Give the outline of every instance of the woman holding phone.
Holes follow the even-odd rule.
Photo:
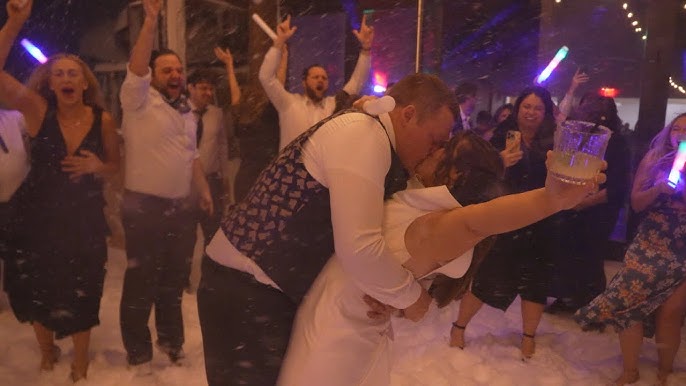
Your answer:
[[[636,212],[647,211],[646,215],[639,226],[637,234],[626,253],[623,267],[615,276],[604,292],[575,314],[575,319],[584,327],[598,323],[613,325],[618,332],[623,361],[623,371],[615,385],[631,384],[639,379],[638,363],[643,336],[649,337],[654,334],[658,349],[658,378],[661,385],[665,385],[673,367],[673,363],[681,341],[680,333],[686,308],[686,220],[686,191],[684,187],[684,169],[677,187],[670,186],[668,179],[680,141],[686,141],[686,113],[682,113],[656,135],[647,153],[639,164],[631,194],[631,206]]]
[[[450,345],[461,348],[465,346],[464,336],[467,325],[484,303],[505,311],[519,294],[522,299],[522,329],[521,354],[523,358],[530,358],[535,352],[534,337],[544,309],[549,291],[552,262],[551,217],[515,231],[500,235],[477,271],[472,287],[461,300],[458,318],[452,327]],[[554,107],[549,91],[541,87],[529,87],[524,90],[515,102],[513,114],[497,127],[491,142],[499,152],[505,168],[505,178],[513,194],[544,187],[546,178],[546,152],[552,149],[555,128]]]

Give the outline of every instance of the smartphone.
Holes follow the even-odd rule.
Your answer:
[[[578,68],[578,72],[581,74],[588,74],[588,67],[586,66],[579,66]]]
[[[506,149],[508,149],[512,152],[519,151],[520,149],[521,136],[521,132],[514,130],[509,130],[506,134]]]
[[[686,141],[681,141],[679,145],[675,159],[672,167],[668,177],[668,183],[672,188],[676,188],[677,184],[678,184],[683,170],[686,163]]]

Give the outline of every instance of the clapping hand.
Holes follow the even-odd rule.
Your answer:
[[[70,180],[75,181],[85,174],[93,174],[98,172],[103,168],[103,163],[97,155],[87,150],[80,150],[78,155],[70,155],[66,157],[61,161],[62,171],[70,174]]]
[[[360,43],[363,50],[370,50],[372,46],[372,43],[374,35],[374,28],[367,25],[366,20],[367,15],[363,15],[361,25],[359,31],[354,30],[352,31]]]

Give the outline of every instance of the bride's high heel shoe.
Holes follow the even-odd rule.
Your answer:
[[[463,350],[465,346],[465,342],[464,337],[466,326],[462,326],[453,321],[451,330],[450,345],[452,347],[457,347]]]

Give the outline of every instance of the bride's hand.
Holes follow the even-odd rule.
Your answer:
[[[550,194],[551,198],[560,210],[573,208],[581,203],[588,196],[598,191],[598,186],[606,181],[606,175],[602,172],[607,169],[607,162],[603,161],[601,168],[594,178],[582,185],[578,185],[564,182],[555,177],[548,171],[545,184],[545,190]],[[552,162],[552,151],[547,152],[546,166],[549,170]]]

